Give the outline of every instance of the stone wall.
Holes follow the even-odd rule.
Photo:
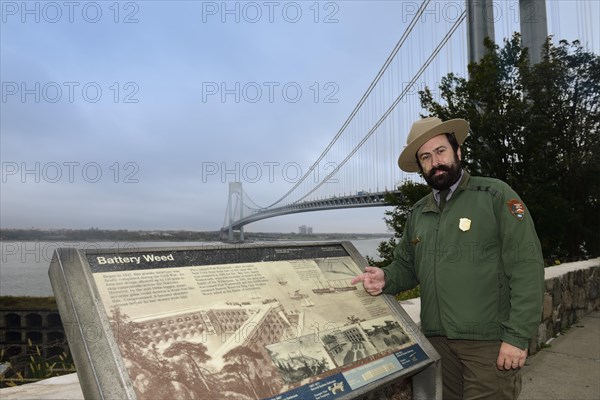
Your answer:
[[[596,258],[596,264],[584,269],[578,269],[566,272],[560,275],[552,274],[552,269],[561,267],[546,268],[545,290],[541,322],[536,335],[532,340],[529,350],[531,354],[535,353],[542,344],[571,326],[584,315],[592,311],[600,309],[600,266]]]
[[[32,309],[30,310],[0,310],[0,350],[3,350],[4,357],[10,357],[22,355],[27,355],[28,351],[32,347],[38,346],[46,359],[56,355],[62,354],[67,348],[64,329],[60,316],[57,310],[50,310]]]
[[[600,309],[600,259],[566,264],[560,266],[545,268],[545,289],[542,313],[542,320],[530,345],[529,354],[535,354],[543,344],[575,323],[587,313]],[[387,400],[403,400],[412,398],[412,391],[410,379],[406,379],[374,392],[360,400],[382,399]],[[419,325],[420,299],[412,299],[401,303],[406,312],[407,311],[413,320]]]
[[[55,372],[64,371],[64,364],[59,363],[61,356],[65,361],[70,353],[61,319],[57,310],[31,309],[27,310],[0,310],[0,362],[4,367],[11,366],[0,374],[0,389],[16,382],[27,382],[39,380],[38,372],[31,369],[32,361],[30,357],[33,356],[39,369],[56,363],[52,368]]]

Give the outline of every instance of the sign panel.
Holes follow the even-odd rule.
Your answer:
[[[49,269],[60,310],[65,309],[63,321],[86,311],[75,306],[78,296],[94,297],[94,311],[84,314],[99,316],[91,326],[100,327],[98,336],[106,335],[106,343],[92,352],[89,346],[81,346],[85,356],[73,353],[78,369],[83,368],[88,380],[99,383],[98,372],[110,367],[116,371],[111,376],[118,379],[124,395],[130,398],[334,399],[355,397],[401,376],[411,376],[439,359],[396,303],[385,296],[371,296],[360,286],[350,285],[351,279],[361,272],[362,259],[350,243],[259,245],[211,248],[163,248],[114,253],[101,250],[81,252],[69,262],[62,262],[59,251]],[[70,287],[68,275],[82,275],[87,278],[72,281],[87,282],[89,291],[78,288],[66,298],[59,288]],[[113,362],[99,361],[93,352],[104,349],[115,356]],[[69,340],[90,341],[82,329]],[[97,383],[97,391],[103,393],[103,384]],[[119,389],[111,385],[111,395]]]

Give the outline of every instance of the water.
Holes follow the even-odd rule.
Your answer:
[[[129,249],[134,249],[150,247],[174,247],[212,245],[223,245],[219,242],[82,242],[43,242],[39,241],[21,242],[6,242],[1,242],[0,261],[0,296],[53,296],[52,290],[48,276],[48,270],[54,251],[62,247],[71,247],[81,249],[92,249],[105,248],[123,251]],[[377,258],[377,245],[388,238],[370,238],[372,239],[350,240],[362,255]]]

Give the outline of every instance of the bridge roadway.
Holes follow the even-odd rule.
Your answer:
[[[392,206],[385,200],[385,196],[389,194],[400,196],[400,191],[390,191],[369,193],[365,192],[359,192],[355,195],[334,197],[326,199],[312,200],[269,209],[265,209],[257,210],[250,215],[235,221],[229,226],[222,228],[222,233],[227,233],[229,229],[238,230],[245,225],[264,219],[301,212],[349,208],[387,206]]]

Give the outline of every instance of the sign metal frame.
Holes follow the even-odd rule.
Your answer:
[[[360,286],[353,288],[347,284],[367,263],[351,242],[303,242],[298,243],[258,244],[85,250],[66,248],[56,250],[49,268],[49,275],[84,396],[88,398],[144,399],[148,381],[159,380],[151,372],[155,366],[146,368],[146,375],[140,375],[149,352],[168,364],[167,354],[180,364],[181,346],[203,350],[204,371],[215,371],[204,387],[218,387],[224,376],[225,364],[254,353],[258,372],[241,377],[249,380],[255,394],[250,397],[274,400],[297,399],[354,399],[382,388],[399,379],[411,378],[414,399],[441,399],[441,358],[393,296],[369,296]],[[267,379],[279,392],[261,392],[259,379]],[[303,327],[305,332],[291,338],[289,332],[299,332]],[[187,318],[188,324],[168,325]],[[226,319],[225,314],[235,314],[237,319]],[[198,305],[190,311],[189,304]],[[243,356],[240,347],[248,353]],[[150,397],[157,398],[155,390]]]

